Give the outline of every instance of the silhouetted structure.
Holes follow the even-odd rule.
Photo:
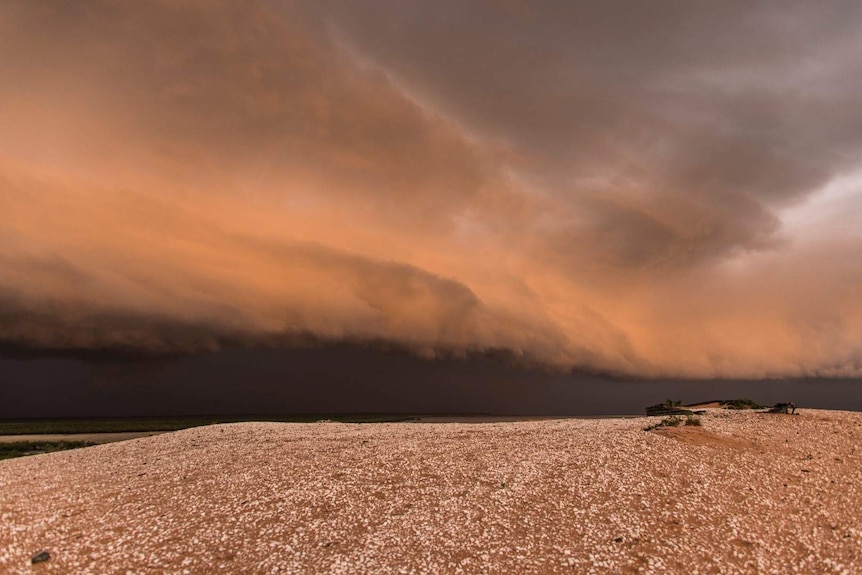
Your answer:
[[[769,409],[768,413],[776,413],[795,414],[796,406],[792,401],[788,403],[776,403],[773,407]]]

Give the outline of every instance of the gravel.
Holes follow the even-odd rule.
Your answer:
[[[703,416],[703,426],[642,431],[660,418],[433,424],[249,423],[208,426],[123,442],[0,462],[0,573],[152,574],[243,573],[837,573],[862,573],[862,413],[808,410],[797,416],[713,409]],[[44,549],[51,560],[31,566],[31,557]]]

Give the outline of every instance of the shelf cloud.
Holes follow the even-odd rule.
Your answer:
[[[862,232],[851,222],[862,220],[862,5],[854,1],[658,2],[381,1],[372,3],[228,1],[79,2],[10,0],[0,10],[0,345],[42,353],[194,354],[239,345],[291,345],[305,336],[319,341],[384,342],[430,357],[505,351],[531,364],[642,377],[862,376]]]

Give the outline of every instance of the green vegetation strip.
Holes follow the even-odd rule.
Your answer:
[[[739,410],[744,409],[762,409],[766,407],[759,404],[748,398],[744,398],[742,399],[726,400],[721,402],[722,407]]]
[[[22,442],[0,443],[0,460],[18,457],[59,451],[95,445],[94,443],[81,441],[37,441],[35,442]]]
[[[328,420],[347,423],[364,423],[397,422],[416,420],[414,416],[395,414],[311,414],[307,415],[290,415],[282,416],[260,415],[224,416],[204,416],[165,418],[118,418],[112,419],[100,418],[15,420],[0,421],[0,435],[60,434],[93,433],[141,432],[154,431],[174,431],[199,426],[221,423],[233,423],[251,421],[292,422],[312,422],[322,420]]]
[[[690,426],[695,426],[699,427],[702,426],[702,422],[701,418],[693,415],[687,415],[685,419],[678,416],[671,416],[663,419],[657,423],[644,428],[644,431],[651,431],[663,427],[677,427],[681,425]]]

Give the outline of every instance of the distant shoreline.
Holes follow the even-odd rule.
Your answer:
[[[146,431],[142,432],[97,433],[44,434],[20,434],[0,435],[0,444],[5,443],[34,442],[55,442],[78,441],[100,444],[152,436],[169,432],[163,431]]]
[[[0,419],[0,436],[101,434],[110,433],[141,433],[174,431],[200,426],[224,423],[261,422],[310,423],[321,421],[330,421],[346,423],[382,423],[411,422],[428,423],[458,422],[467,423],[519,421],[537,421],[561,419],[608,419],[642,417],[642,414],[550,415],[443,414],[321,414],[267,415],[263,414],[161,417],[114,417],[42,418]]]

